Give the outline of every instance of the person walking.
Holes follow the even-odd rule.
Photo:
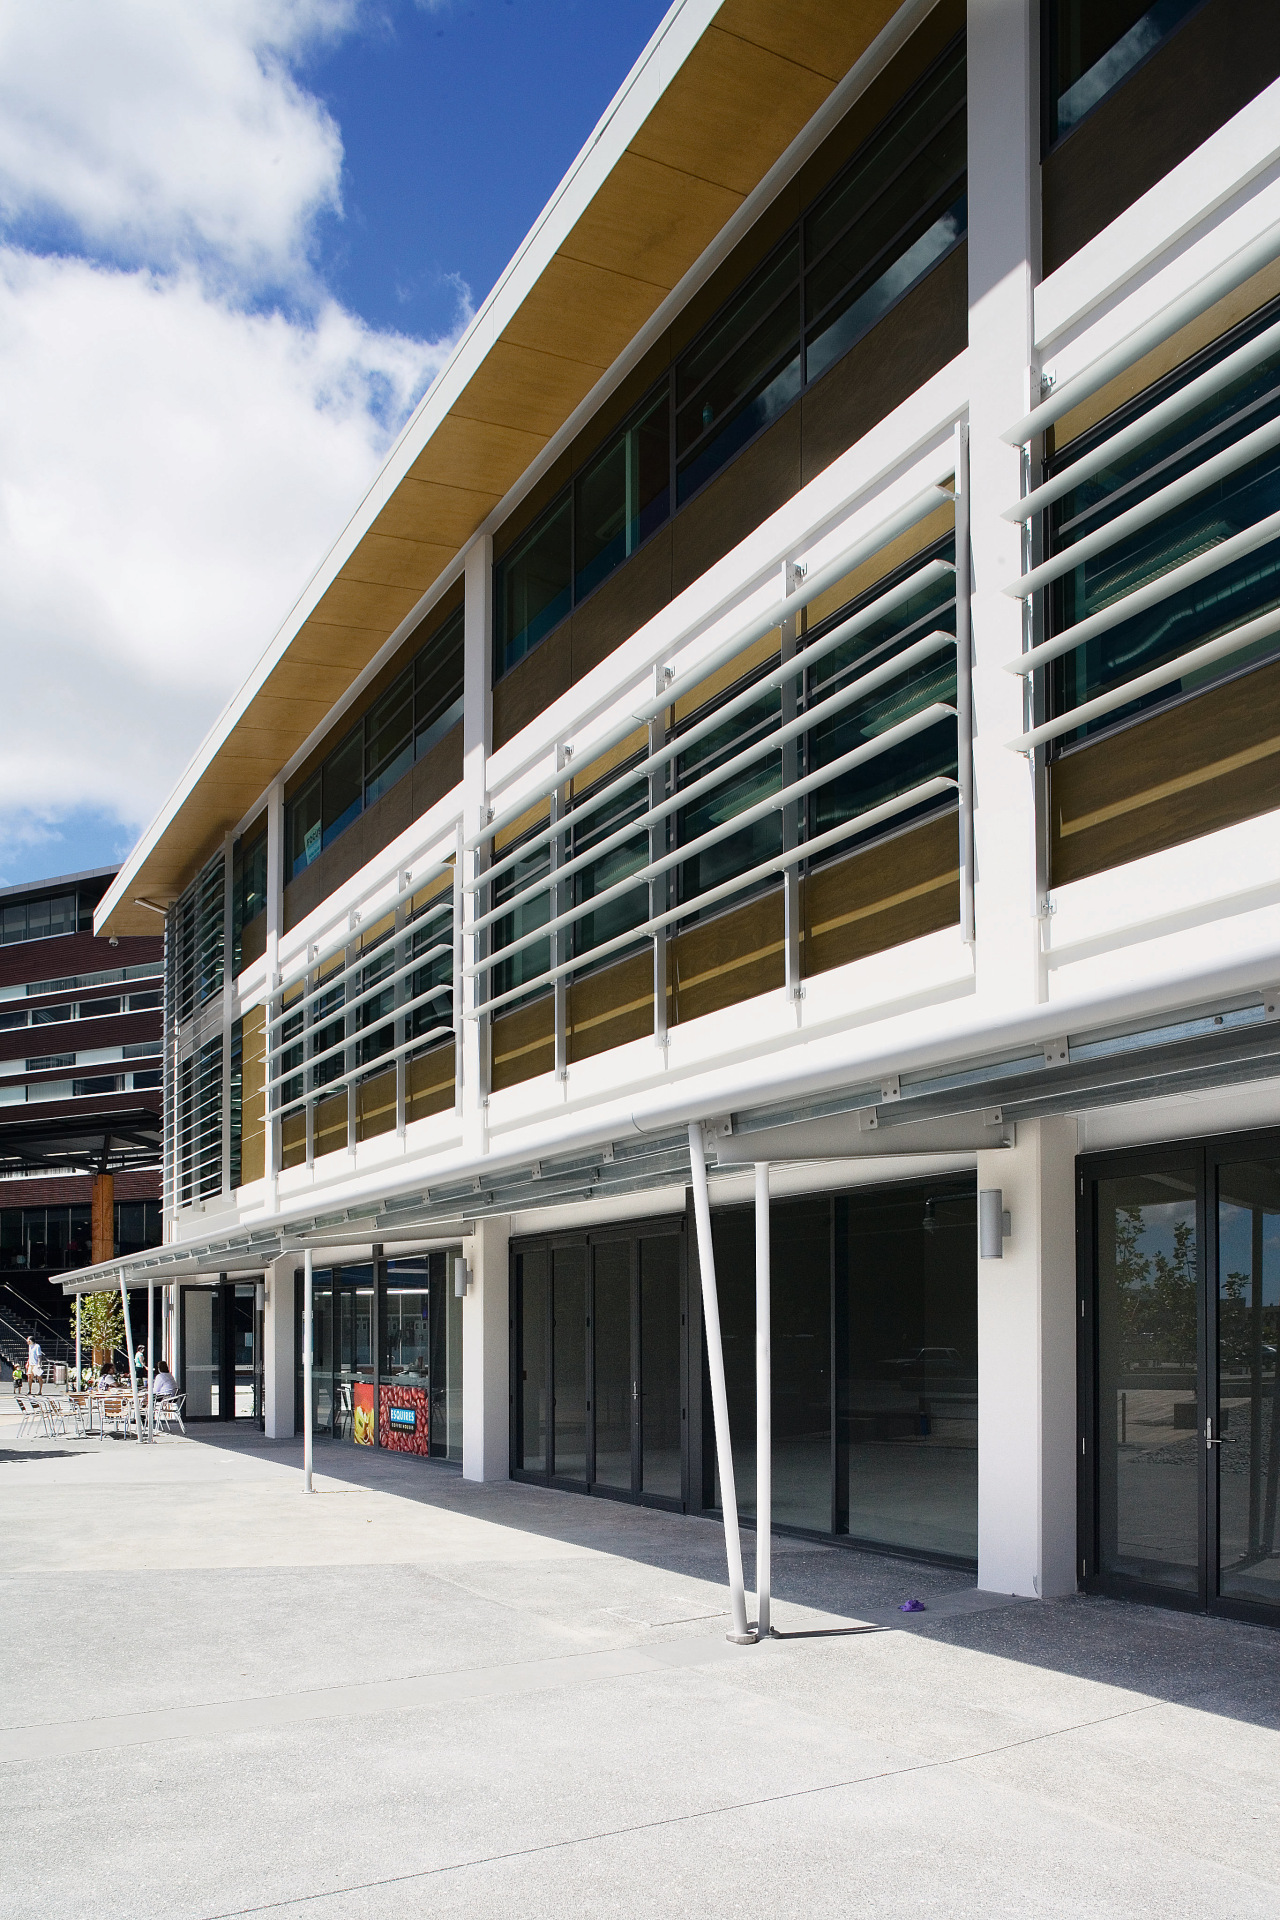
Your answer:
[[[42,1349],[37,1339],[32,1335],[28,1341],[27,1377],[29,1390],[33,1392],[42,1391],[44,1376],[44,1361]]]

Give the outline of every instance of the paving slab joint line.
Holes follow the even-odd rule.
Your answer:
[[[363,1881],[203,1915],[199,1920],[251,1920],[251,1916],[298,1908],[326,1900],[410,1884],[414,1882],[640,1834],[759,1809],[929,1771],[937,1771],[990,1758],[1149,1712],[1167,1703],[1151,1700],[1118,1712],[1042,1732],[972,1752],[894,1767],[779,1793],[661,1817],[657,1819],[553,1840],[530,1846],[414,1870],[375,1880]]]

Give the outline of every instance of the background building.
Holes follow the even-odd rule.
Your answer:
[[[25,1359],[27,1333],[34,1327],[50,1355],[67,1329],[67,1306],[49,1292],[48,1277],[95,1259],[130,1254],[161,1241],[160,1196],[163,962],[162,922],[153,916],[154,932],[115,939],[94,937],[93,914],[117,869],[107,868],[0,890],[0,1355]]]
[[[1276,1618],[1280,1221],[1280,14],[1249,0],[1118,8],[1112,2],[682,0],[668,17],[407,429],[351,524],[99,906],[98,931],[132,936],[165,906],[165,1248],[86,1273],[171,1288],[192,1407],[294,1431],[304,1350],[299,1263],[316,1266],[316,1422],[350,1440],[460,1454],[463,1471],[725,1513],[733,1551],[729,1464],[749,1515],[771,1467],[774,1520],[812,1534],[975,1564],[982,1586],[1029,1595],[1105,1589]],[[757,1422],[756,1210],[766,1218],[772,1189],[772,1436]]]

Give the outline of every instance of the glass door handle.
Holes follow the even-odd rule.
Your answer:
[[[1211,1416],[1206,1419],[1205,1432],[1206,1447],[1210,1448],[1224,1444],[1234,1444],[1230,1437],[1224,1436],[1215,1437],[1213,1433],[1213,1422]]]

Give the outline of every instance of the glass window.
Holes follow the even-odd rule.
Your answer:
[[[321,852],[321,773],[317,771],[288,805],[289,827],[288,835],[291,874],[295,876],[303,871]]]
[[[267,836],[264,829],[249,843],[237,842],[233,855],[233,973],[239,974],[242,962],[242,932],[251,923],[265,910],[267,870]]]
[[[1056,716],[1198,645],[1280,605],[1280,540],[1275,540],[1132,616],[1054,662],[1048,677],[1052,711]],[[1051,628],[1056,634],[1280,509],[1280,449],[1273,446],[1148,524],[1097,553],[1054,584],[1048,593]],[[1280,356],[1277,352],[1072,489],[1049,509],[1051,551],[1061,552],[1280,414]],[[1275,303],[1068,448],[1058,472],[1139,417],[1277,319]],[[1189,674],[1062,738],[1059,747],[1103,731],[1275,653],[1279,643],[1271,636],[1217,664]]]
[[[326,760],[322,772],[322,845],[326,846],[359,816],[362,809],[363,789],[363,731],[357,726]]]
[[[753,437],[782,413],[799,394],[801,383],[800,345],[801,327],[799,237],[794,235],[750,280],[676,368],[676,410],[677,503],[682,503]]]
[[[1094,0],[1050,0],[1047,42],[1046,109],[1046,145],[1069,132],[1169,36],[1202,0]]]
[[[42,939],[76,932],[78,925],[78,904],[76,894],[52,896],[6,905],[0,915],[0,943],[7,944],[32,939]]]
[[[938,775],[954,778],[957,770],[955,720],[947,714],[934,725],[816,791],[809,800],[809,832],[818,835],[914,786]],[[817,724],[805,739],[808,762],[814,772],[935,703],[954,705],[956,697],[955,649],[948,647],[909,668],[868,696]],[[955,632],[954,575],[925,587],[818,663],[810,676],[806,695],[811,702],[828,698],[860,676],[934,632]],[[903,573],[916,572],[928,557],[954,558],[954,543],[950,539],[927,555],[915,555]],[[850,615],[848,606],[813,631],[813,640]],[[867,598],[876,599],[895,583],[893,578],[879,582]],[[900,815],[890,825],[900,828],[914,816]],[[834,857],[845,856],[856,841],[842,844]]]
[[[973,1184],[945,1181],[852,1194],[836,1201],[837,1461],[842,1530],[869,1543],[972,1560],[977,1557],[977,1330],[976,1201]]]
[[[642,881],[632,890],[609,901],[600,909],[583,915],[572,927],[574,954],[581,955],[645,922],[648,916],[648,884]],[[642,828],[637,834],[584,866],[571,878],[573,903],[582,904],[617,884],[648,862],[648,831]],[[591,846],[611,836],[647,807],[647,783],[641,780],[604,805],[592,810],[572,836],[571,847],[574,858],[590,850]]]
[[[0,1030],[7,1030],[28,1026],[28,1016],[25,1010],[20,1012],[0,1012]]]
[[[689,900],[775,856],[782,848],[782,814],[775,809],[735,831],[730,823],[738,815],[778,791],[782,781],[781,751],[775,751],[732,775],[679,810],[675,818],[679,844],[686,844],[705,834],[727,829],[718,839],[683,861],[679,869],[681,900]],[[682,788],[702,779],[761,735],[774,731],[780,722],[780,699],[777,690],[762,693],[761,700],[701,738],[676,763],[678,785]]]
[[[498,569],[496,614],[498,658],[495,675],[508,670],[561,621],[570,610],[572,579],[572,493],[567,491],[501,563]]]
[[[70,1004],[65,1003],[33,1009],[31,1013],[31,1025],[56,1024],[70,1021],[74,1016],[74,1007]]]
[[[119,1014],[122,1010],[124,1003],[120,997],[81,1001],[78,1012],[81,1018],[88,1018]],[[158,1000],[160,996],[153,996]]]
[[[418,654],[414,669],[414,758],[420,759],[461,720],[463,711],[464,673],[464,613],[460,607],[435,637]]]
[[[526,983],[536,983],[545,975],[551,964],[549,938],[533,941],[507,960],[497,962],[492,972],[493,992],[496,997]],[[542,891],[515,906],[493,925],[492,940],[495,953],[545,925],[550,917],[550,892]],[[533,848],[493,882],[494,905],[498,906],[550,871],[549,850],[545,843]]]
[[[396,782],[413,762],[413,724],[414,685],[413,672],[411,668],[400,676],[375,704],[365,719],[365,776],[364,805],[371,805]]]
[[[667,518],[669,501],[669,398],[666,387],[656,398],[650,400],[580,476],[576,484],[575,515],[575,599],[581,600],[639,547],[649,534]]]
[[[1097,1252],[1098,1516],[1101,1571],[1192,1594],[1199,1587],[1199,1488],[1202,1451],[1198,1418],[1198,1264],[1195,1168],[1173,1161],[1157,1172],[1097,1181]]]
[[[805,222],[806,380],[817,379],[919,279],[933,267],[967,231],[965,54],[963,44],[953,48],[819,201]]]
[[[516,1259],[516,1286],[518,1346],[517,1413],[516,1419],[517,1465],[527,1471],[546,1472],[548,1459],[550,1397],[548,1377],[549,1341],[549,1254],[543,1250],[521,1253]]]
[[[163,1004],[163,993],[157,992],[134,993],[129,996],[128,1003],[128,1011],[133,1012],[162,1008]]]

